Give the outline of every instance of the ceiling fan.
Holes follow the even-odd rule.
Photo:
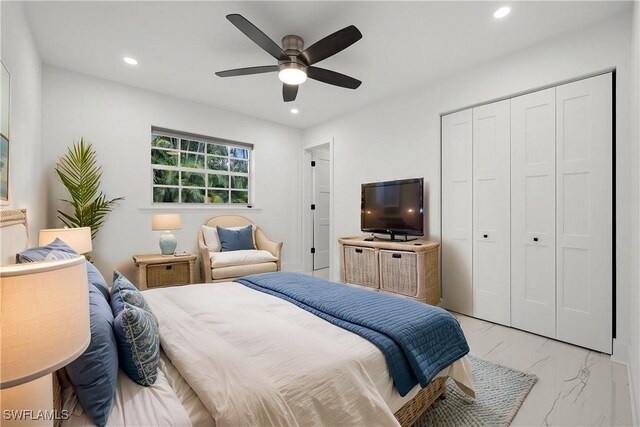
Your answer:
[[[358,88],[362,82],[349,76],[329,70],[313,66],[312,65],[338,53],[363,38],[360,32],[353,24],[322,39],[304,50],[304,40],[296,35],[287,35],[282,40],[282,48],[244,17],[238,14],[228,14],[227,19],[250,39],[268,53],[278,60],[278,64],[235,69],[216,72],[215,74],[220,77],[229,77],[274,72],[278,72],[278,77],[283,83],[283,98],[286,103],[296,100],[299,85],[306,81],[307,77],[321,82],[345,88],[354,89]]]

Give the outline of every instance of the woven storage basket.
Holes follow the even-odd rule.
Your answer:
[[[414,424],[417,420],[437,398],[444,395],[446,391],[446,385],[447,377],[437,377],[428,386],[424,388],[412,399],[401,408],[394,415],[402,427],[408,427]]]
[[[189,283],[190,273],[190,269],[189,262],[175,262],[168,264],[155,264],[147,266],[147,287],[156,287],[173,285],[178,284],[185,284]]]

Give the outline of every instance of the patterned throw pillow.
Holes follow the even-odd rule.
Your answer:
[[[57,237],[55,240],[47,245],[39,247],[30,248],[20,253],[16,254],[16,263],[22,263],[44,261],[47,255],[53,250],[78,256],[78,253]]]
[[[124,302],[122,311],[116,317],[114,321],[114,330],[118,347],[120,366],[131,379],[140,385],[147,386],[154,384],[157,378],[157,372],[159,361],[159,333],[157,321],[151,312]]]
[[[121,291],[126,290],[134,292],[139,292],[135,286],[123,275],[118,271],[114,269],[113,278],[113,284],[111,290],[111,305],[114,317],[118,315],[123,308],[123,303],[122,298]]]

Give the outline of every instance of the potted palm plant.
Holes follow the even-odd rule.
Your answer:
[[[99,189],[101,183],[102,171],[96,160],[96,153],[93,149],[92,144],[86,143],[82,137],[79,142],[75,142],[59,160],[55,169],[58,176],[69,193],[71,200],[61,199],[72,208],[73,212],[67,213],[58,209],[58,217],[64,225],[71,228],[78,227],[90,227],[92,240],[106,220],[107,215],[123,197],[107,199],[106,195]]]

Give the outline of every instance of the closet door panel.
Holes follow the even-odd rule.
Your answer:
[[[551,88],[511,99],[511,320],[512,326],[549,337],[556,337],[556,304],[555,201],[556,196],[555,173],[556,140],[555,129],[555,88]]]
[[[473,287],[473,316],[505,325],[510,326],[510,100],[506,100],[473,108]]]
[[[557,268],[557,337],[562,340],[610,354],[612,350],[612,223],[613,219],[612,210],[612,74],[606,74],[557,87]]]
[[[470,109],[441,117],[442,133],[442,281],[443,303],[446,308],[464,314],[472,315],[472,112]]]

